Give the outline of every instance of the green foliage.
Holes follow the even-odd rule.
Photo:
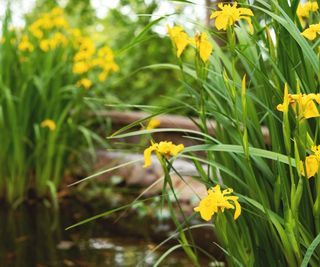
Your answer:
[[[143,69],[145,67],[153,64],[164,63],[173,63],[175,60],[170,43],[166,38],[161,37],[151,29],[145,33],[142,39],[137,42],[127,50],[127,49],[117,55],[121,69],[120,71],[121,79],[113,84],[112,89],[115,95],[123,102],[130,104],[146,104],[164,106],[170,106],[174,100],[160,97],[157,96],[182,97],[175,91],[179,84],[176,73],[166,69],[161,70]],[[151,1],[148,5],[141,1],[121,1],[118,7],[109,11],[107,17],[101,21],[101,23],[110,37],[112,47],[122,49],[130,44],[133,37],[138,35],[153,19],[151,15],[155,14],[158,7],[157,1]],[[130,11],[129,15],[125,15],[120,11],[126,8]]]
[[[91,153],[91,158],[94,143],[106,144],[91,128],[92,123],[100,121],[89,115],[101,106],[87,101],[86,97],[92,95],[97,96],[98,92],[92,92],[76,85],[81,76],[73,74],[73,57],[78,52],[77,47],[73,46],[73,39],[70,26],[65,27],[61,9],[55,9],[59,22],[49,21],[53,24],[42,24],[50,29],[35,28],[43,33],[36,37],[29,26],[40,17],[39,13],[24,29],[19,30],[10,28],[11,15],[8,10],[2,29],[3,34],[0,46],[0,141],[1,145],[0,158],[2,163],[0,169],[0,197],[12,204],[17,204],[24,200],[29,190],[33,190],[37,196],[42,197],[46,196],[55,197],[55,192],[64,176],[80,158]],[[42,46],[42,41],[50,41],[50,47]],[[83,167],[87,169],[86,162],[82,161]],[[90,78],[94,78],[96,73],[92,72]],[[60,22],[63,26],[57,26]]]

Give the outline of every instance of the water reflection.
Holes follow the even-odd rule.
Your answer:
[[[158,251],[151,253],[156,244],[136,238],[131,238],[112,233],[112,226],[108,227],[109,231],[104,231],[107,225],[97,221],[78,228],[71,231],[65,231],[64,228],[75,222],[74,217],[78,214],[68,206],[61,209],[60,216],[51,209],[46,208],[45,205],[36,204],[21,206],[18,210],[14,211],[0,206],[0,267],[56,267],[67,266],[88,267],[117,266],[121,267],[130,266],[138,266],[148,267],[153,265],[164,251]],[[183,253],[171,254],[161,266],[176,267],[187,267],[192,266]],[[151,240],[147,238],[143,240]]]

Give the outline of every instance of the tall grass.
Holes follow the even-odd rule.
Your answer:
[[[78,29],[70,26],[68,19],[61,8],[57,7],[46,13],[36,14],[27,20],[26,26],[21,29],[11,27],[11,16],[9,7],[2,25],[2,34],[0,48],[0,157],[1,164],[0,171],[0,198],[4,198],[9,204],[17,204],[24,200],[30,190],[38,197],[50,196],[54,198],[55,193],[63,177],[78,160],[81,153],[87,154],[92,150],[94,142],[102,140],[90,128],[91,124],[97,120],[87,115],[98,108],[97,104],[87,101],[85,97],[90,96],[97,96],[96,85],[103,84],[110,72],[115,71],[119,68],[115,63],[111,49],[102,44],[97,47],[93,40],[84,34]]]

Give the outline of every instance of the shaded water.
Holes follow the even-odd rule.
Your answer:
[[[136,229],[137,235],[132,237],[132,231],[120,228],[110,221],[98,220],[68,231],[63,230],[68,226],[80,220],[91,216],[97,213],[89,207],[81,210],[73,204],[62,205],[59,214],[41,204],[25,205],[14,211],[0,206],[0,267],[35,267],[86,266],[91,267],[114,266],[144,266],[146,267],[153,266],[157,259],[171,246],[163,247],[160,250],[152,251],[157,244],[148,235],[146,230],[147,226],[143,224],[144,220],[142,220],[135,225],[130,222],[131,229]],[[193,266],[182,251],[178,251],[169,255],[160,266],[177,267],[189,267]],[[208,266],[208,263],[204,261],[201,266]]]

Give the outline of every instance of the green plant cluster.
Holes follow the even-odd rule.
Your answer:
[[[180,106],[199,115],[198,131],[179,129],[161,129],[145,130],[123,134],[120,130],[112,138],[120,138],[137,135],[142,135],[165,131],[182,132],[203,144],[187,147],[178,156],[191,160],[200,175],[193,177],[209,189],[208,195],[199,200],[199,205],[196,209],[205,221],[211,218],[220,245],[216,247],[226,254],[228,266],[318,266],[320,259],[320,211],[319,132],[320,120],[319,106],[320,102],[319,85],[319,39],[315,39],[320,32],[318,8],[309,8],[307,15],[301,16],[301,5],[300,1],[274,0],[268,1],[256,0],[252,5],[247,2],[222,4],[213,7],[214,28],[205,29],[206,34],[197,34],[193,37],[186,34],[182,27],[175,25],[169,33],[178,57],[177,65],[165,65],[172,70],[180,69],[184,89],[192,96],[193,104]],[[172,173],[181,176],[174,168],[173,161],[176,155],[171,142],[154,144],[144,152],[149,163],[150,151],[155,152],[164,170],[163,199],[171,209],[173,221],[177,224],[177,239],[180,243],[171,250],[183,248],[195,266],[199,266],[197,260],[202,251],[194,243],[187,231],[191,229],[190,222],[197,214],[187,218],[181,209],[172,207],[179,204],[178,195],[171,180]],[[182,51],[193,49],[195,61],[193,65],[185,63]],[[210,130],[209,119],[214,121],[214,136]],[[205,152],[206,157],[199,157],[196,152]],[[313,1],[315,7],[319,5],[319,1]],[[241,206],[239,211],[238,200]],[[210,40],[205,39],[210,35]]]
[[[97,77],[98,73],[92,71],[86,79],[83,74],[75,73],[75,55],[86,56],[81,47],[93,44],[78,29],[72,28],[68,25],[68,19],[61,8],[57,7],[48,12],[39,14],[29,21],[23,29],[16,29],[11,27],[11,16],[9,8],[2,26],[2,34],[0,48],[0,138],[1,146],[0,159],[2,163],[0,169],[0,198],[4,198],[10,204],[17,204],[24,200],[30,190],[38,197],[50,196],[54,201],[56,191],[63,178],[80,158],[89,153],[93,156],[93,148],[95,142],[105,145],[104,141],[92,129],[91,124],[100,120],[89,115],[101,107],[99,103],[88,101],[87,97],[99,95],[99,88],[105,88],[106,84],[99,83]],[[84,168],[89,167],[84,165],[86,161],[81,161]],[[95,80],[93,85],[89,78]]]

